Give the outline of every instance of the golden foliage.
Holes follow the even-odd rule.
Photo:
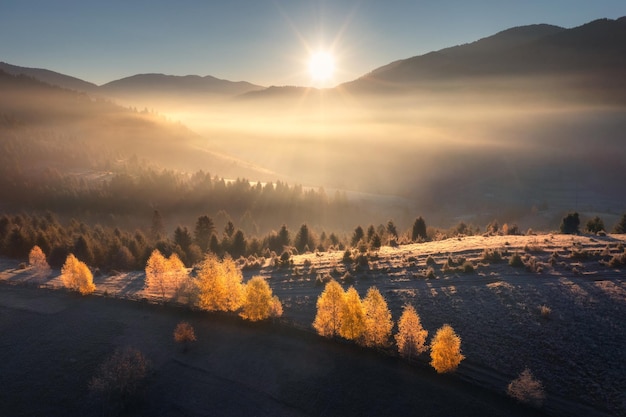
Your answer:
[[[363,337],[363,343],[369,347],[374,347],[378,346],[382,347],[387,346],[393,325],[392,316],[386,301],[377,288],[370,287],[363,302],[363,306],[365,311],[365,331]]]
[[[270,317],[275,318],[281,317],[283,313],[283,309],[282,304],[277,296],[273,296],[272,299],[270,309]]]
[[[351,286],[345,294],[344,301],[341,311],[340,335],[349,340],[358,340],[364,333],[366,329],[365,310],[358,293],[355,288]]]
[[[426,351],[426,339],[429,332],[422,327],[420,318],[416,311],[412,305],[405,305],[401,316],[398,322],[398,332],[395,336],[399,354],[404,358],[411,359]]]
[[[327,283],[324,290],[317,299],[317,311],[313,326],[319,335],[326,337],[333,337],[339,334],[341,322],[342,309],[345,302],[345,294],[340,284],[333,279]]]
[[[438,329],[431,343],[431,361],[430,363],[438,373],[445,373],[454,371],[465,357],[461,353],[461,339],[448,324],[444,324],[440,329]]]
[[[197,340],[195,334],[194,328],[186,321],[179,322],[174,331],[174,339],[177,343],[181,343],[186,345]]]
[[[252,321],[257,321],[265,319],[269,317],[272,309],[273,296],[272,291],[268,284],[262,276],[254,276],[245,286],[245,298],[243,304],[243,308],[240,314],[242,318]]]
[[[521,372],[519,376],[510,383],[507,388],[507,394],[519,401],[539,408],[542,405],[545,398],[545,393],[542,384],[539,380],[535,379],[530,370],[527,368]]]
[[[35,245],[29,253],[29,263],[34,269],[36,276],[42,278],[48,275],[50,271],[50,267],[47,262],[46,257],[42,250],[39,246]]]
[[[89,294],[94,292],[96,288],[93,282],[93,276],[86,264],[78,260],[73,254],[69,254],[61,270],[61,280],[65,287],[71,290],[80,292],[83,295]]]
[[[209,253],[205,257],[201,265],[197,275],[196,285],[198,288],[198,306],[203,309],[210,311],[235,311],[240,308],[244,300],[244,288],[242,283],[243,277],[241,273],[237,268],[232,259],[228,258],[223,263],[213,254]]]
[[[179,289],[187,275],[187,271],[184,265],[180,259],[176,254],[172,254],[169,258],[164,257],[157,248],[155,249],[148,260],[145,268],[146,276],[146,286],[148,290],[158,292],[164,302],[167,294]]]

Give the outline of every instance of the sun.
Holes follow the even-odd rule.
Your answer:
[[[321,51],[310,54],[308,66],[309,72],[312,79],[317,82],[325,82],[331,79],[333,76],[335,68],[335,61],[333,56],[329,52]]]

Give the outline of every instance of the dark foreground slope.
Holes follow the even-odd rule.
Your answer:
[[[88,394],[87,385],[99,363],[117,347],[131,345],[141,350],[152,362],[154,371],[141,398],[133,404],[125,415],[179,416],[220,415],[248,415],[267,416],[290,415],[343,415],[506,416],[538,415],[534,411],[521,408],[506,398],[472,386],[453,377],[436,375],[431,369],[411,366],[394,358],[383,357],[350,345],[328,342],[311,334],[266,324],[252,325],[226,318],[163,308],[159,306],[95,297],[82,298],[61,292],[12,286],[2,284],[0,291],[0,415],[90,416],[101,415],[103,410]],[[179,320],[189,320],[195,328],[199,341],[186,355],[172,341],[172,331]]]

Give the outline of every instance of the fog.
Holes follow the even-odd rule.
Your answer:
[[[331,90],[291,89],[257,93],[227,101],[171,106],[159,103],[169,118],[182,121],[201,136],[209,148],[218,150],[267,169],[278,178],[310,186],[361,192],[402,198],[408,210],[426,213],[443,221],[469,215],[513,217],[519,219],[539,207],[549,207],[555,216],[565,210],[612,212],[623,210],[625,203],[619,184],[625,172],[626,148],[622,145],[626,124],[626,108],[620,103],[584,89],[564,88],[559,80],[516,81],[499,79],[470,84],[441,84],[394,95]]]

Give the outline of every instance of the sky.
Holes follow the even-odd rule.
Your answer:
[[[626,15],[626,2],[622,0],[524,0],[453,0],[425,1],[411,0],[230,0],[226,1],[204,0],[0,0],[0,60],[14,65],[49,69],[101,85],[107,82],[140,73],[160,73],[176,75],[209,75],[234,81],[244,80],[261,85],[311,85],[322,82],[313,80],[307,66],[310,54],[319,50],[327,50],[335,59],[334,75],[319,86],[331,86],[354,79],[390,62],[477,40],[515,26],[540,23],[547,23],[569,28],[600,18],[614,19]]]

